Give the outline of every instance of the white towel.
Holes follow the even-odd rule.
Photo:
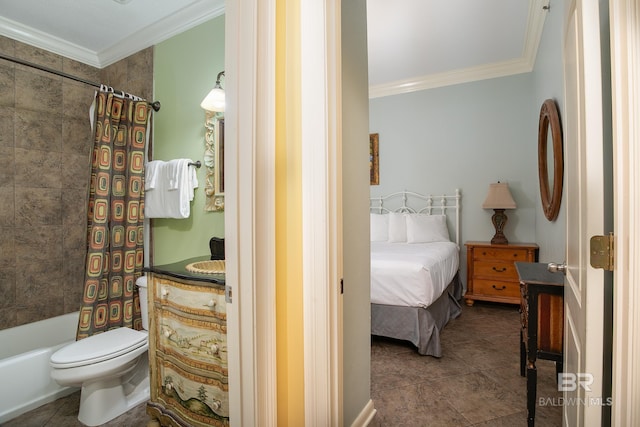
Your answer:
[[[145,166],[145,190],[152,189],[156,187],[157,183],[158,172],[164,162],[160,161],[149,161]]]
[[[177,159],[168,161],[166,167],[166,171],[168,178],[168,188],[171,190],[175,190],[179,188],[183,179],[182,174],[184,174],[185,170],[188,170],[187,166],[189,161],[188,159]]]
[[[189,166],[192,160],[188,159],[178,159],[167,162],[161,162],[156,173],[155,186],[148,189],[145,195],[145,217],[150,218],[188,218],[190,215],[190,203],[194,197],[194,189],[198,187],[197,177],[195,167]]]

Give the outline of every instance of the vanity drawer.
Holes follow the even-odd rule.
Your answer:
[[[184,317],[170,310],[160,310],[155,318],[156,323],[157,339],[156,343],[157,351],[167,356],[171,356],[175,363],[187,368],[195,368],[228,376],[227,353],[226,325],[194,318]]]
[[[156,278],[155,292],[154,299],[159,306],[165,308],[172,308],[181,312],[191,314],[209,317],[212,316],[221,320],[226,320],[226,305],[225,301],[224,288],[213,286],[201,286],[178,282],[161,278]]]

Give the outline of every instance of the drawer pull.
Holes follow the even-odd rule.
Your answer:
[[[163,298],[167,298],[169,294],[169,290],[165,288],[164,287],[161,291],[161,295]]]
[[[208,303],[203,306],[206,306],[212,308],[214,308],[216,304],[216,301],[212,298]]]
[[[494,266],[494,267],[491,268],[496,272],[501,273],[507,271],[507,268],[505,267],[498,268]]]
[[[504,290],[506,289],[506,285],[502,285],[501,287],[497,287],[494,283],[494,285],[492,285],[492,288],[499,291]]]

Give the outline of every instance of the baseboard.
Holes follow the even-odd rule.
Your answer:
[[[373,401],[369,400],[358,416],[351,425],[351,427],[364,427],[368,426],[373,419],[377,411],[374,407]]]

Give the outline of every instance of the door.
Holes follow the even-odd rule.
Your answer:
[[[589,265],[589,240],[591,236],[604,234],[603,141],[600,41],[600,31],[598,2],[583,0],[568,1],[565,11],[564,57],[565,107],[564,122],[566,186],[566,228],[565,331],[564,377],[558,384],[564,392],[564,426],[601,425],[601,408],[600,401],[602,394],[604,272]]]

